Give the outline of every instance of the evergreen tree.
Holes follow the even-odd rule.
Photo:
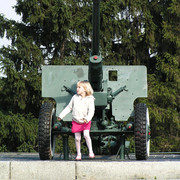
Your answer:
[[[153,133],[154,150],[169,151],[173,151],[180,150],[180,113],[180,93],[179,95],[180,89],[180,50],[180,2],[175,0],[169,1],[156,2],[156,5],[153,1],[151,4],[151,10],[154,15],[154,22],[156,25],[156,29],[155,34],[156,38],[156,49],[154,49],[155,57],[152,59],[155,61],[153,71],[149,76],[149,85],[150,83],[149,92],[149,102],[151,107],[152,135]]]
[[[32,112],[37,115],[36,109],[39,109],[40,93],[40,76],[38,72],[40,69],[42,62],[43,64],[42,54],[39,48],[34,43],[32,38],[29,34],[29,28],[22,24],[10,20],[4,19],[4,21],[1,21],[1,28],[6,28],[7,38],[12,40],[12,45],[10,46],[1,48],[0,52],[3,56],[1,58],[1,62],[2,68],[4,72],[7,77],[3,78],[4,84],[2,88],[0,93],[1,97],[0,101],[2,106],[1,107],[4,111],[8,111],[24,113]]]

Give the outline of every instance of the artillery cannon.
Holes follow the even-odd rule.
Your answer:
[[[95,114],[92,120],[91,133],[94,151],[97,154],[103,154],[109,144],[112,151],[116,151],[121,160],[125,159],[125,154],[129,144],[126,140],[128,134],[134,135],[136,160],[144,160],[148,158],[150,146],[150,126],[148,109],[146,105],[141,103],[134,105],[135,99],[142,97],[147,97],[147,71],[145,66],[103,66],[103,62],[99,50],[100,9],[100,0],[93,0],[93,31],[92,50],[88,66],[74,66],[64,65],[66,66],[48,65],[42,67],[42,97],[50,97],[54,99],[56,103],[56,109],[53,104],[48,102],[43,104],[40,111],[39,118],[38,137],[39,135],[39,155],[41,160],[48,160],[53,158],[55,147],[55,140],[57,135],[61,134],[63,138],[64,156],[65,161],[69,159],[68,140],[69,135],[72,135],[71,130],[71,125],[72,117],[69,113],[63,121],[65,123],[56,123],[56,118],[69,102],[73,94],[76,94],[76,84],[78,81],[89,80],[94,90],[95,104]]]

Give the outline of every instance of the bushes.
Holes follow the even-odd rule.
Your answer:
[[[34,118],[35,117],[31,114],[26,115],[20,114],[14,114],[11,112],[9,112],[5,114],[4,113],[0,111],[0,151],[3,152],[35,152],[37,149],[37,135],[38,119]]]

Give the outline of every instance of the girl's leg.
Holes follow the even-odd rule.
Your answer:
[[[81,132],[77,132],[76,134],[75,132],[75,143],[77,152],[77,156],[80,156],[81,154],[81,143],[80,145],[81,139]]]
[[[90,136],[90,134],[89,130],[84,130],[83,132],[85,140],[86,140],[86,144],[87,144],[89,150],[89,154],[93,154],[92,143]]]

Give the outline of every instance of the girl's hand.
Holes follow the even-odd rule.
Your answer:
[[[88,123],[86,119],[82,119],[84,120],[84,123]]]
[[[59,121],[61,121],[61,118],[59,117],[56,119]]]

